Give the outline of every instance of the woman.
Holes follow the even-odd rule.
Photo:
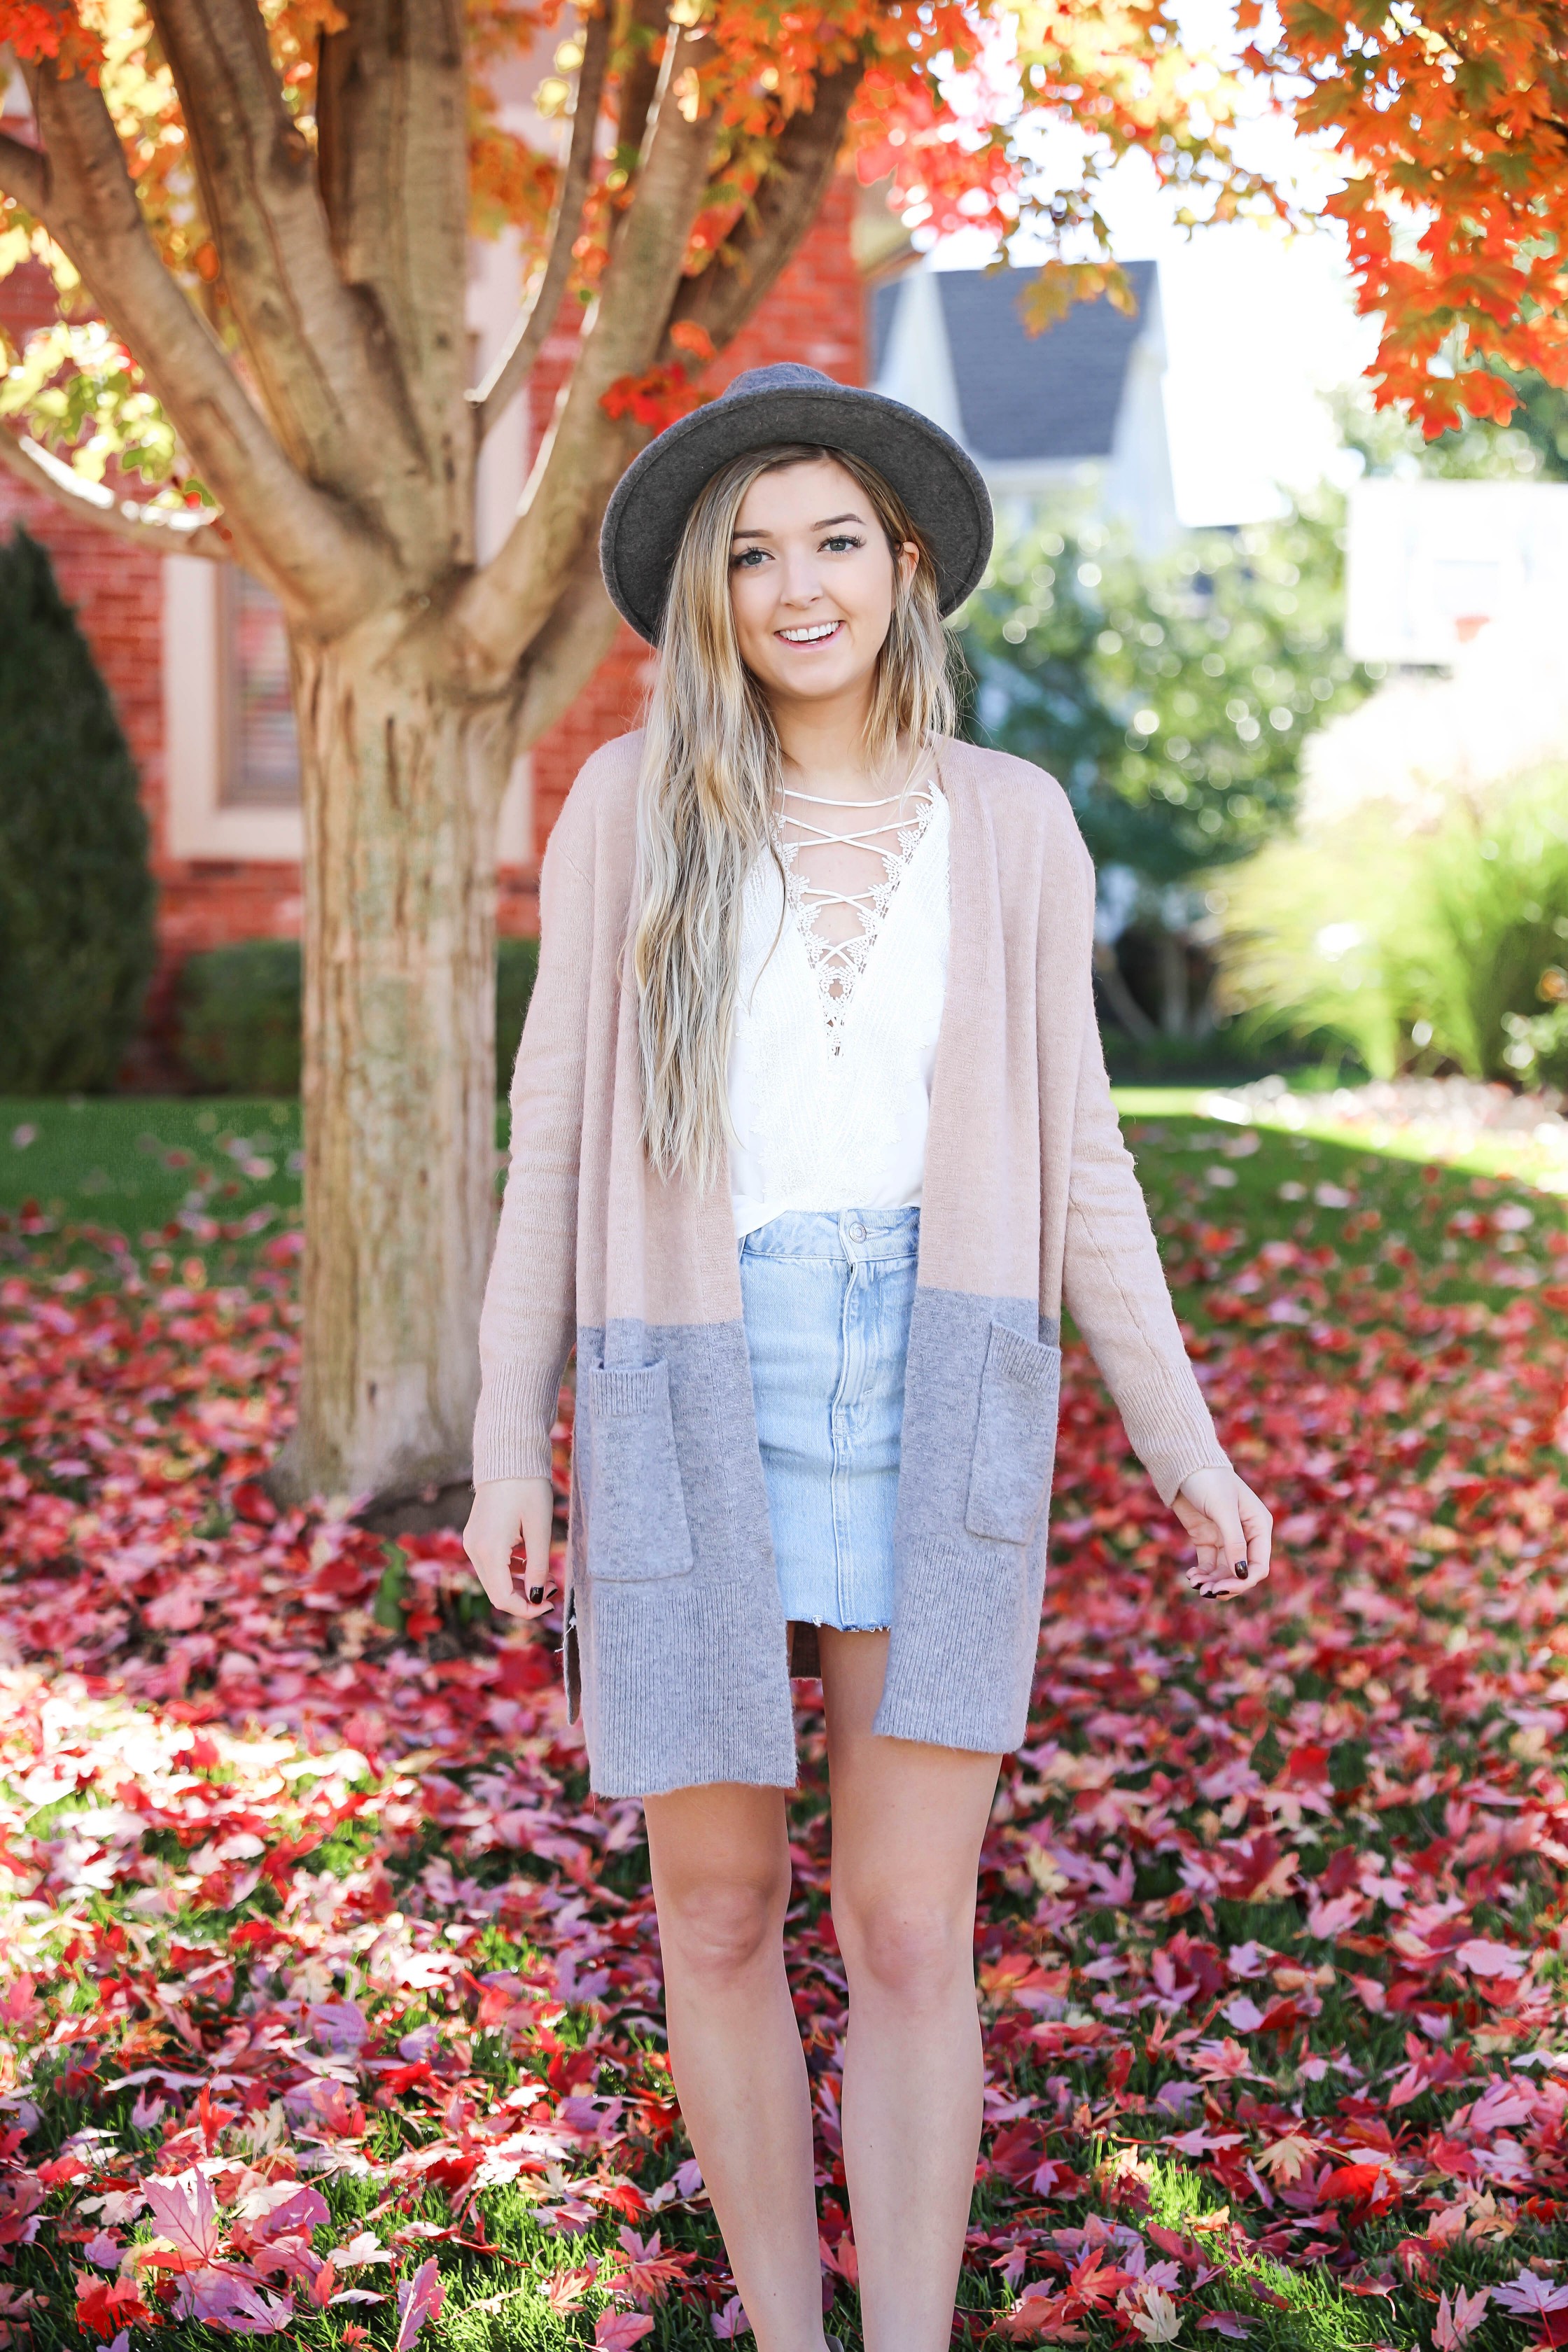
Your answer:
[[[1094,876],[1059,787],[1028,764],[954,741],[942,620],[979,582],[992,538],[985,488],[957,444],[912,411],[791,364],[753,371],[642,453],[611,499],[601,550],[611,597],[660,655],[646,728],[588,761],[552,833],[542,876],[542,964],[514,1079],[512,1160],[484,1314],[469,1554],[495,1606],[528,1617],[551,1606],[549,1434],[563,1367],[576,1344],[579,1402],[565,1601],[568,1685],[599,1792],[644,1799],[666,1976],[670,2054],[683,2112],[761,2352],[821,2352],[823,2339],[808,2083],[782,1957],[795,1748],[788,1673],[821,1671],[832,1780],[834,1920],[850,1990],[841,2119],[868,2352],[942,2352],[948,2343],[981,2124],[983,2074],[971,1953],[978,1859],[1002,1754],[1023,1739],[1041,1600],[1064,1298],[1110,1384],[1133,1446],[1195,1544],[1194,1589],[1230,1599],[1268,1574],[1269,1518],[1226,1464],[1185,1356],[1103,1072],[1090,990]]]

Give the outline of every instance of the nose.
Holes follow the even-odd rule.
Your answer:
[[[784,550],[782,601],[792,607],[804,608],[820,600],[823,591],[815,551],[806,547]]]

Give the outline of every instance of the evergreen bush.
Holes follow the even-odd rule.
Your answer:
[[[508,1095],[526,1014],[537,973],[539,947],[537,939],[501,939],[498,943],[496,1020],[498,1095]]]
[[[299,941],[258,939],[190,955],[181,970],[178,994],[178,1054],[186,1073],[201,1092],[293,1096],[299,1092],[301,1068],[302,968]]]
[[[155,957],[154,887],[134,765],[104,683],[43,550],[19,525],[0,553],[0,1094],[32,1095],[109,1089],[137,1027]]]
[[[251,1095],[297,1095],[301,1076],[302,955],[297,940],[245,941],[188,957],[180,977],[178,1053],[192,1083],[202,1091]],[[537,968],[539,945],[535,940],[502,939],[498,944],[496,997],[497,1092],[507,1092]]]

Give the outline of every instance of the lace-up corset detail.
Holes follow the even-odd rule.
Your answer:
[[[729,1074],[731,1189],[738,1235],[786,1212],[913,1207],[921,1203],[932,1073],[944,1003],[950,930],[950,806],[940,786],[905,793],[899,802],[854,809],[877,853],[858,863],[881,877],[864,891],[811,890],[804,876],[787,891],[782,856],[760,855],[746,882]],[[811,928],[820,908],[833,929],[857,925],[848,940],[837,943]],[[805,820],[822,839],[834,811],[805,804]],[[802,845],[807,831],[791,823]]]
[[[783,808],[777,837],[786,896],[815,979],[831,1052],[837,1056],[842,1050],[844,1026],[854,988],[863,972],[905,871],[931,822],[937,796],[930,777],[872,803],[848,803],[782,788]],[[846,893],[815,882],[800,869],[801,851],[828,845],[864,851],[881,858],[882,877]],[[829,939],[819,928],[821,917],[833,908],[847,909],[858,919],[859,928],[842,940]],[[866,821],[847,830],[822,822],[819,812],[859,813]]]

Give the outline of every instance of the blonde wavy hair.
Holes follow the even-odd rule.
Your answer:
[[[840,449],[780,444],[735,457],[709,481],[689,514],[673,562],[646,721],[637,804],[637,874],[633,958],[637,989],[645,1147],[651,1168],[666,1180],[684,1176],[706,1188],[721,1167],[729,1132],[727,1075],[738,970],[743,885],[755,859],[773,847],[783,754],[767,698],[741,658],[730,603],[731,538],[745,493],[762,475],[827,457],[848,472],[864,490],[893,553],[913,542],[919,560],[906,583],[896,565],[893,612],[877,667],[865,748],[874,772],[889,767],[901,743],[923,744],[956,726],[948,637],[941,618],[936,572],[929,549],[898,496],[872,467]]]

